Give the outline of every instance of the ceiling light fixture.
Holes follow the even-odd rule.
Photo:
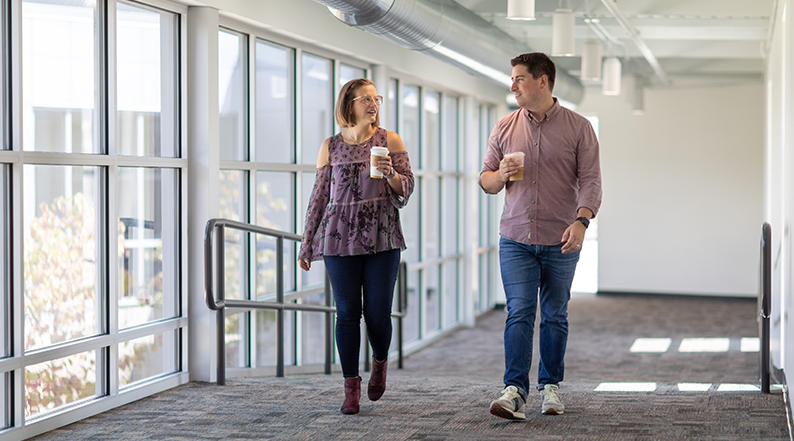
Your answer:
[[[620,95],[621,91],[622,69],[622,65],[618,58],[613,55],[612,44],[608,42],[607,58],[604,60],[602,73],[603,77],[602,86],[602,94],[607,95]]]
[[[621,95],[622,63],[615,57],[609,57],[604,60],[603,67],[603,72],[602,93],[605,95]]]
[[[571,9],[557,9],[553,15],[552,51],[551,56],[571,56],[575,55],[575,15]]]
[[[632,99],[632,113],[635,115],[644,115],[644,84],[642,78],[636,77],[634,83],[634,91]]]
[[[508,0],[507,15],[506,19],[515,20],[535,20],[535,0]]]
[[[597,81],[601,79],[602,55],[602,48],[600,40],[590,39],[583,44],[581,66],[581,72],[580,77],[582,80]]]

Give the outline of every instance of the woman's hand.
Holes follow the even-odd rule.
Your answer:
[[[378,157],[376,169],[386,176],[392,175],[394,172],[392,164],[391,157],[387,155],[388,156]]]
[[[297,260],[299,267],[305,271],[309,271],[311,267],[311,262],[309,259],[305,259],[299,258]]]

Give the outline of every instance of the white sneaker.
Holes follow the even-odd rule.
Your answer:
[[[509,419],[525,419],[525,401],[520,395],[517,388],[514,386],[509,386],[501,391],[501,396],[496,400],[491,403],[490,412],[492,414],[499,417]]]
[[[542,413],[545,415],[559,415],[564,413],[565,407],[558,392],[558,386],[554,384],[545,384],[543,390],[540,391],[542,396]]]

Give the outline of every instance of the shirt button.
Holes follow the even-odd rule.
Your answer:
[[[534,146],[538,146],[538,145],[537,141],[535,144],[534,142]]]
[[[532,200],[533,205],[535,202],[535,200]]]

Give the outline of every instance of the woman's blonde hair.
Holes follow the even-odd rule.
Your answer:
[[[338,125],[343,128],[354,126],[357,122],[353,111],[353,107],[356,91],[360,88],[368,85],[375,86],[371,80],[363,78],[359,78],[347,82],[340,90],[335,109],[335,118]],[[379,127],[379,112],[373,124],[374,127]]]

